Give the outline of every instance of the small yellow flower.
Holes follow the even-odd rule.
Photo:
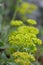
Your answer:
[[[20,59],[15,59],[16,64],[17,63],[20,63]]]
[[[10,23],[11,26],[19,26],[23,24],[23,22],[19,20],[12,20]]]
[[[39,30],[36,28],[32,26],[29,27],[30,33],[36,34],[35,35],[39,34]]]
[[[38,23],[36,21],[32,19],[28,19],[27,22],[28,23],[34,25]]]
[[[32,40],[33,40],[35,44],[42,44],[42,41],[41,40],[37,38],[33,38]]]
[[[38,39],[37,38],[37,43],[40,44],[42,44],[42,40]]]
[[[23,62],[23,65],[31,65],[29,64],[33,61],[35,61],[35,60],[34,56],[29,54],[25,52],[15,52],[14,54],[13,52],[14,61],[17,63],[21,63],[22,64]]]

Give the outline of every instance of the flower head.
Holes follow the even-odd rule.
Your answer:
[[[10,26],[19,26],[23,24],[23,22],[19,20],[12,20],[10,24],[12,25]]]
[[[16,52],[14,53],[13,54],[14,60],[16,63],[20,63],[21,64],[22,62],[22,65],[31,65],[29,64],[33,61],[35,61],[35,60],[34,56],[25,52]],[[31,62],[30,63],[30,61],[31,61]]]
[[[28,23],[34,25],[38,23],[36,21],[32,19],[28,19],[27,22]]]

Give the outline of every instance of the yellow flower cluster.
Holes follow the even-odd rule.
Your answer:
[[[8,43],[15,46],[16,47],[17,45],[20,51],[20,47],[22,47],[21,50],[23,51],[25,48],[25,51],[33,53],[34,52],[37,50],[36,45],[38,44],[42,44],[42,41],[41,40],[37,38],[36,34],[40,33],[38,32],[40,31],[36,28],[32,26],[24,26],[26,25],[19,27],[17,30],[17,31],[12,32],[9,36],[8,42],[10,42]]]
[[[33,38],[31,39],[35,42],[34,43],[38,44],[42,44],[42,40],[41,40],[37,38]]]
[[[10,23],[11,26],[19,26],[23,24],[23,22],[19,20],[12,20]]]
[[[34,25],[38,23],[36,21],[32,19],[28,19],[27,22],[28,23]]]
[[[14,54],[13,52],[14,61],[17,63],[19,63],[23,65],[30,65],[31,62],[35,61],[35,60],[34,56],[25,52],[15,52]]]
[[[37,45],[39,45],[42,44],[42,41],[41,40],[37,38],[37,35],[39,32],[39,30],[36,27],[33,27],[33,26],[28,26],[24,24],[25,25],[19,26],[19,25],[23,24],[22,21],[11,21],[11,24],[12,26],[19,26],[15,31],[12,31],[12,33],[10,33],[9,37],[8,37],[8,42],[10,45],[12,47],[10,49],[12,51],[11,53],[13,53],[14,61],[16,63],[20,65],[30,65],[31,62],[35,61],[35,59],[33,55],[29,53],[34,53],[37,50]],[[36,21],[33,20],[31,19],[31,20],[29,18],[28,23],[30,23],[30,24],[36,24]],[[13,52],[13,48],[14,48],[14,52]],[[28,4],[27,5],[28,5]],[[19,52],[18,52],[19,51]],[[15,52],[15,53],[14,53]]]
[[[24,14],[22,15],[26,14],[26,12],[30,14],[31,13],[38,8],[37,7],[37,6],[31,3],[32,4],[24,2],[23,2],[18,9],[19,13]]]
[[[10,35],[9,38],[9,43],[12,44],[19,46],[23,45],[24,42],[25,44],[25,38],[23,34],[19,34],[19,33],[15,35]],[[14,31],[14,33],[15,33],[15,32]],[[12,32],[12,34],[13,34],[13,33]]]
[[[38,34],[39,32],[40,31],[36,28],[32,26],[27,26],[26,25],[19,27],[18,30],[20,33],[25,33],[23,34],[28,33]]]
[[[37,9],[37,6],[34,4],[29,4],[30,8],[28,8],[28,13],[30,14]]]

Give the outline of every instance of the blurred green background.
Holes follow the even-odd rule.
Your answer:
[[[7,39],[6,39],[6,36],[8,36],[8,31],[9,31],[9,24],[10,22],[13,18],[14,20],[21,20],[24,21],[29,18],[29,19],[33,19],[36,20],[38,24],[36,25],[40,32],[38,36],[42,40],[42,45],[41,46],[38,46],[38,48],[36,53],[35,56],[37,60],[33,65],[43,65],[43,0],[0,0],[0,46],[2,45],[3,46],[3,42],[6,43]],[[5,46],[4,48],[2,47],[2,50],[1,47],[0,47],[0,51],[3,51],[5,47],[6,48],[7,46]],[[3,58],[5,56],[3,52]],[[0,53],[0,57],[1,57],[1,53]],[[28,3],[29,3],[29,6]],[[24,3],[26,3],[24,4]],[[25,7],[23,8],[23,7]],[[6,59],[6,57],[5,58]],[[6,62],[6,61],[5,61]],[[3,65],[3,64],[2,65]]]

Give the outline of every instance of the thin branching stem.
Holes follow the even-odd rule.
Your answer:
[[[12,20],[15,20],[16,14],[18,10],[18,6],[21,1],[22,0],[18,0],[17,3],[16,7]]]

